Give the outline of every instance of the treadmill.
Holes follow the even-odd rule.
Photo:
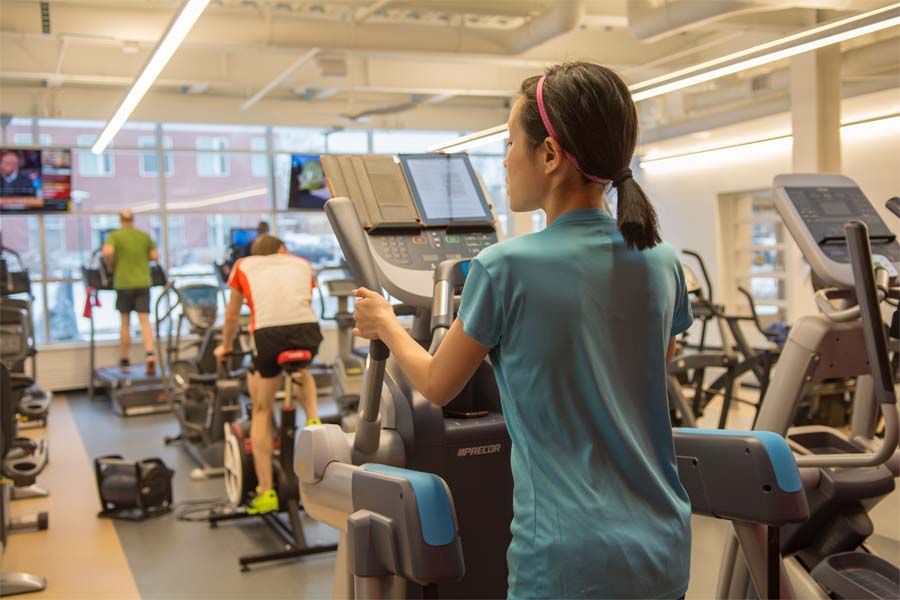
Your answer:
[[[114,412],[125,417],[161,413],[170,411],[165,384],[159,367],[154,375],[148,375],[144,364],[135,364],[126,369],[116,366],[98,366],[96,359],[96,330],[93,311],[93,301],[101,291],[113,290],[112,276],[107,270],[101,258],[101,250],[97,250],[92,256],[88,265],[81,269],[88,296],[88,302],[92,305],[88,310],[90,322],[89,366],[91,373],[89,385],[89,398],[93,399],[98,392],[109,397]],[[165,284],[165,275],[160,266],[153,263],[151,268],[154,287]],[[109,232],[104,232],[103,239]]]

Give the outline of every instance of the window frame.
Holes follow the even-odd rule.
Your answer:
[[[228,155],[228,139],[220,136],[197,136],[195,139],[196,153],[196,169],[198,177],[211,178],[221,178],[230,176],[230,158]],[[210,164],[212,168],[208,174],[203,172],[203,160],[211,160]],[[207,148],[206,145],[212,146]]]
[[[97,136],[93,134],[78,134],[76,139],[77,141],[78,165],[78,175],[82,177],[105,178],[110,178],[115,176],[115,162],[113,154],[107,150],[98,155],[93,154],[88,148],[96,141]],[[85,172],[84,168],[86,164],[91,164],[96,168],[96,172]]]

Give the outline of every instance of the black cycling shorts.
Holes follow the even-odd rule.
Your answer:
[[[265,378],[276,377],[282,370],[278,364],[277,359],[280,353],[289,350],[309,350],[313,357],[317,354],[319,346],[323,339],[318,323],[303,323],[283,326],[268,327],[256,330],[253,334],[253,355],[252,368]]]
[[[131,289],[121,289],[117,290],[116,309],[121,313],[129,313],[134,311],[140,314],[148,314],[150,311],[150,292],[149,288],[135,288]]]

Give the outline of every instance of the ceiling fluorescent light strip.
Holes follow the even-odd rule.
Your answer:
[[[688,68],[629,86],[634,102],[643,100],[800,54],[881,30],[900,25],[900,2],[883,8],[829,23]],[[429,152],[457,152],[489,143],[497,138],[490,136],[506,129],[504,124],[434,146]]]
[[[91,150],[95,154],[101,154],[127,120],[192,28],[211,0],[187,0],[160,40],[153,53],[115,113],[101,133]]]
[[[891,18],[864,25],[851,29],[834,32],[824,37],[814,39],[748,58],[738,60],[738,61],[658,85],[637,91],[633,91],[632,97],[635,102],[650,98],[767,64],[881,30],[900,25],[900,7],[892,11],[896,14]],[[639,84],[631,89],[640,88],[644,84]]]
[[[805,40],[816,41],[829,38],[833,35],[845,34],[859,30],[863,32],[854,34],[852,37],[869,33],[868,26],[877,26],[872,31],[887,28],[897,24],[897,19],[900,15],[900,2],[889,6],[836,21],[831,22],[737,52],[641,82],[630,87],[633,93],[721,65],[772,50],[776,48]],[[848,37],[827,43],[835,43]],[[824,35],[832,31],[831,35]]]

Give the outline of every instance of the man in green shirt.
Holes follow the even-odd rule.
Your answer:
[[[149,318],[149,313],[151,278],[149,261],[158,261],[158,250],[150,236],[134,227],[134,216],[131,210],[124,210],[119,213],[121,228],[110,233],[104,242],[102,250],[104,259],[113,271],[113,285],[117,292],[116,308],[121,313],[120,347],[120,367],[126,369],[130,367],[130,314],[133,310],[138,313],[146,356],[147,375],[155,375],[154,340]]]

